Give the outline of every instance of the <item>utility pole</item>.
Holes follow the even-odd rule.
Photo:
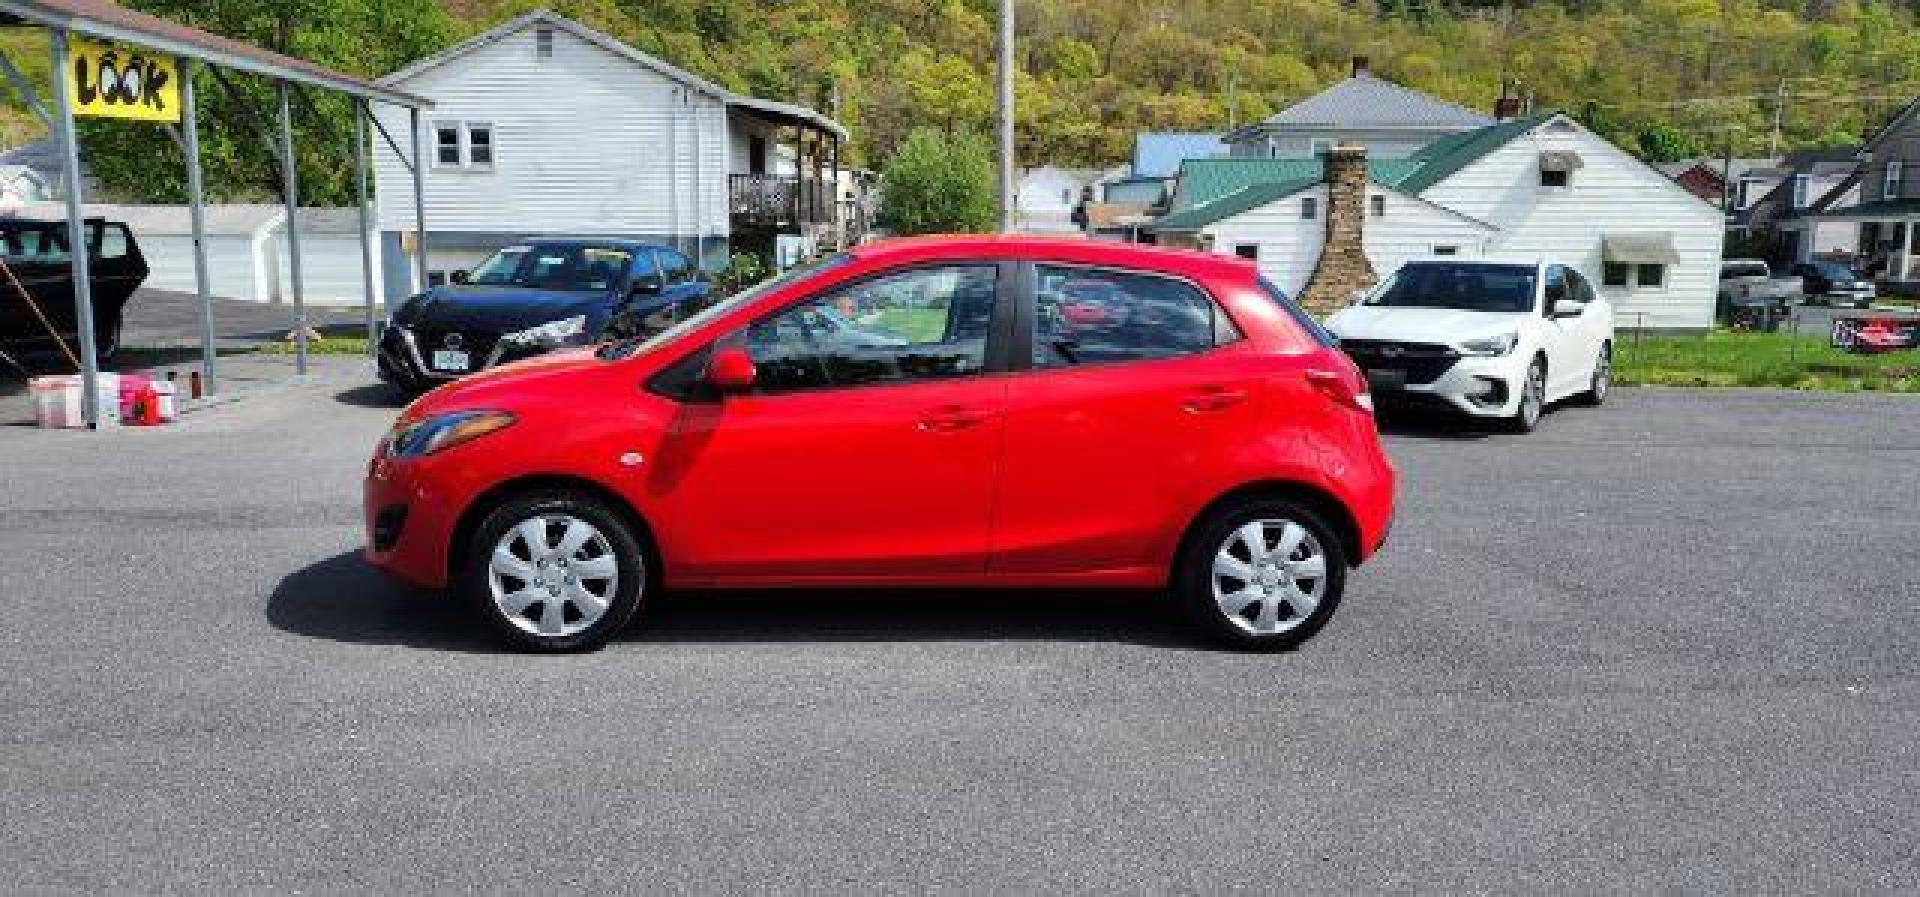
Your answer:
[[[999,148],[999,166],[1000,226],[1002,232],[1014,232],[1016,225],[1015,215],[1014,140],[1014,0],[1000,0],[998,64]]]

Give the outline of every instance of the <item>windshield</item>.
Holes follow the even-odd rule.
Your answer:
[[[1537,269],[1530,265],[1478,263],[1447,263],[1443,264],[1409,264],[1402,267],[1372,292],[1362,303],[1368,306],[1434,308],[1496,313],[1525,313],[1533,310]]]
[[[600,291],[610,289],[628,268],[634,254],[626,250],[608,247],[542,244],[510,246],[500,250],[469,272],[468,283],[485,286],[506,286],[565,291]]]
[[[810,263],[797,265],[780,274],[713,304],[690,316],[657,329],[608,344],[599,353],[603,359],[613,360],[632,356],[668,343],[703,326],[708,322],[774,291],[810,278],[851,261],[851,255],[838,253]]]

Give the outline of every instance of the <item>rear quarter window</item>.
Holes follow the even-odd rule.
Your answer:
[[[1270,299],[1291,317],[1324,348],[1336,348],[1339,340],[1303,308],[1296,303],[1282,290],[1266,278],[1262,276],[1259,280],[1262,290],[1266,292]]]

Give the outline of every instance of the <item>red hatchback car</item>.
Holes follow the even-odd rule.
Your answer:
[[[1380,447],[1364,379],[1315,323],[1238,258],[1109,243],[1012,237],[906,239],[860,247],[725,300],[657,335],[510,364],[439,388],[410,405],[377,449],[364,487],[370,562],[412,585],[457,591],[503,637],[532,650],[574,650],[603,644],[658,590],[789,586],[1106,587],[1169,590],[1208,632],[1238,647],[1282,647],[1307,638],[1335,611],[1348,572],[1381,545],[1392,517],[1394,473]],[[1113,313],[1092,318],[1061,313],[1092,281]]]

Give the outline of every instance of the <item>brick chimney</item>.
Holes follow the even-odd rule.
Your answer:
[[[1519,117],[1522,109],[1522,101],[1517,92],[1517,86],[1512,79],[1503,79],[1501,96],[1495,102],[1493,113],[1493,118],[1497,121],[1507,121]]]
[[[1359,77],[1370,74],[1369,61],[1369,57],[1364,55],[1356,55],[1351,58],[1351,69],[1352,77]]]
[[[1310,311],[1323,316],[1348,304],[1352,293],[1372,286],[1377,278],[1365,253],[1363,239],[1367,205],[1368,169],[1365,146],[1342,141],[1325,155],[1325,180],[1329,189],[1325,219],[1325,236],[1318,262],[1301,295],[1301,302]]]

